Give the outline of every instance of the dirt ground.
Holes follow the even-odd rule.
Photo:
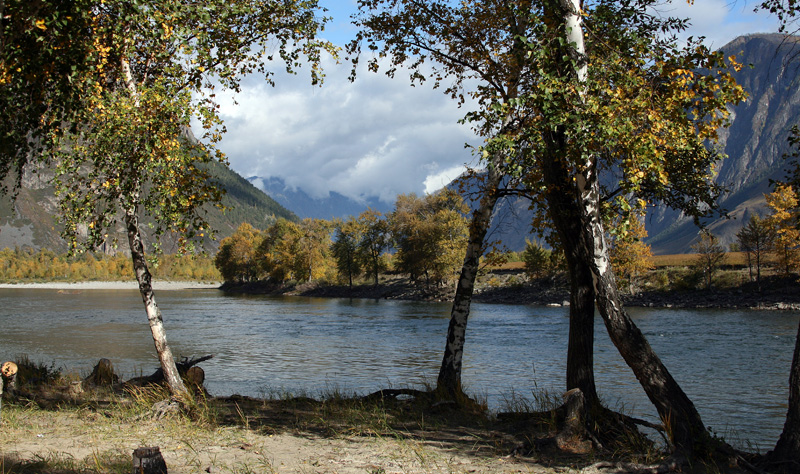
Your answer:
[[[385,473],[562,473],[596,469],[594,455],[514,454],[514,446],[519,444],[528,428],[520,430],[520,421],[504,424],[479,416],[460,414],[446,411],[419,411],[407,402],[392,402],[391,406],[349,401],[318,401],[302,398],[268,401],[245,398],[215,399],[203,404],[192,419],[180,414],[168,414],[158,419],[148,402],[117,399],[108,402],[90,402],[63,397],[57,400],[37,401],[21,399],[3,404],[0,431],[0,474],[50,473],[54,474],[131,473],[133,451],[139,447],[159,446],[170,473]],[[605,473],[627,471],[620,465],[615,465]]]

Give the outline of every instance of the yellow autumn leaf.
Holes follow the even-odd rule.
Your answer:
[[[42,30],[46,30],[47,28],[45,25],[45,20],[43,19],[38,19],[34,24],[36,27]]]

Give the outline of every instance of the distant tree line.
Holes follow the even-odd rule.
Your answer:
[[[248,224],[242,224],[234,234],[222,241],[214,262],[225,282],[239,283],[266,280],[282,283],[287,281],[304,282],[315,280],[336,281],[352,285],[355,280],[365,277],[378,284],[378,274],[389,269],[408,275],[411,281],[434,285],[443,284],[454,276],[460,265],[467,233],[467,206],[457,193],[447,190],[422,197],[412,194],[398,195],[394,211],[385,215],[369,209],[358,216],[332,220],[310,219],[294,222],[280,218],[263,230],[256,229]]]
[[[126,281],[132,279],[132,264],[129,256],[119,253],[112,255],[88,252],[75,256],[71,256],[65,253],[59,254],[47,249],[36,250],[18,247],[14,249],[6,248],[0,251],[0,281],[7,282],[30,281]],[[160,256],[153,266],[153,274],[156,279],[167,280],[210,281],[219,281],[220,277],[210,256],[196,255],[165,254]]]

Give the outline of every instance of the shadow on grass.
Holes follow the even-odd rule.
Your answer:
[[[507,414],[501,418],[489,416],[484,407],[474,402],[457,405],[451,402],[437,402],[428,392],[419,392],[420,396],[383,396],[351,397],[329,396],[321,400],[305,397],[286,397],[278,399],[261,399],[238,396],[208,399],[206,407],[218,426],[236,426],[267,435],[289,434],[297,437],[339,439],[352,437],[389,438],[422,447],[430,446],[467,456],[489,459],[508,456],[519,462],[549,466],[584,467],[596,462],[596,455],[589,453],[577,454],[559,450],[519,454],[520,446],[531,445],[532,439],[553,436],[556,423],[549,413],[531,413]]]
[[[121,455],[97,455],[90,461],[81,461],[63,454],[51,454],[47,455],[35,455],[33,459],[23,459],[13,456],[0,456],[0,474],[84,474],[92,472],[113,473],[129,473],[131,469],[131,457]]]

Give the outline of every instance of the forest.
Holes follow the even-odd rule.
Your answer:
[[[475,282],[488,246],[487,232],[495,204],[508,193],[526,196],[551,246],[563,252],[570,291],[565,396],[554,443],[580,438],[598,449],[637,433],[637,421],[604,405],[595,385],[593,358],[596,316],[658,413],[669,456],[650,470],[684,469],[703,459],[773,472],[800,471],[800,331],[789,376],[789,397],[785,428],[770,453],[746,457],[716,437],[624,308],[609,241],[636,240],[637,221],[646,207],[659,203],[701,220],[720,211],[714,204],[723,189],[711,179],[720,151],[714,146],[729,120],[729,106],[747,99],[730,72],[745,66],[704,44],[702,38],[677,39],[686,21],[653,13],[656,0],[580,2],[576,0],[462,1],[360,0],[353,21],[357,35],[344,49],[320,38],[326,19],[317,15],[317,1],[77,0],[73,2],[8,0],[2,2],[2,66],[0,70],[0,177],[12,180],[3,190],[13,196],[25,175],[45,166],[55,170],[54,184],[64,237],[75,254],[103,245],[111,228],[123,227],[165,386],[177,406],[190,411],[192,397],[173,356],[153,289],[150,253],[160,236],[172,233],[188,254],[213,230],[203,210],[210,206],[224,208],[224,191],[211,180],[210,167],[228,164],[218,143],[226,128],[220,117],[217,90],[238,91],[244,78],[253,73],[273,82],[272,67],[309,70],[312,85],[322,82],[321,58],[327,54],[351,65],[355,81],[359,62],[398,80],[402,69],[413,87],[428,83],[461,104],[470,103],[464,119],[485,142],[474,150],[485,170],[471,215],[464,221],[465,207],[448,193],[421,198],[403,196],[389,221],[395,250],[394,265],[414,278],[436,283],[460,265],[439,375],[429,392],[413,394],[431,402],[473,407],[461,384],[464,346]],[[366,236],[376,229],[366,216],[339,225],[331,247],[317,245],[332,228],[316,220],[297,225],[280,219],[261,232],[243,227],[239,240],[225,241],[216,259],[222,273],[243,280],[263,277],[310,279],[324,271],[319,254],[332,252],[338,272],[350,279],[359,264],[375,276],[381,263],[378,237]],[[793,243],[780,240],[796,226],[800,167],[778,189],[772,220],[790,223],[773,229],[788,264]],[[789,29],[799,10],[795,1],[765,0],[754,7],[775,12]],[[145,246],[142,221],[146,216],[154,240]],[[197,131],[198,141],[187,138],[188,127]],[[785,138],[798,145],[800,130]],[[233,256],[254,262],[236,265]]]

